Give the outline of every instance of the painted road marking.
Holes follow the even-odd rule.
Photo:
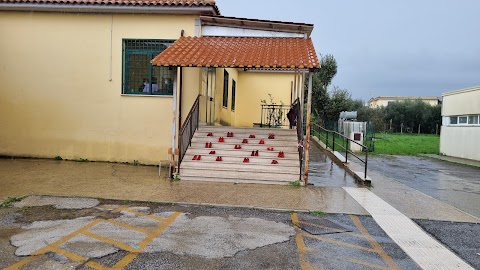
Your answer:
[[[365,210],[369,212],[378,225],[385,231],[387,235],[403,249],[407,255],[419,265],[422,269],[473,269],[473,268],[437,241],[422,230],[417,224],[380,198],[366,188],[354,188],[344,187],[343,189],[353,197]]]
[[[152,231],[116,221],[111,219],[107,220],[97,219],[91,222],[85,226],[50,244],[38,250],[31,255],[12,265],[6,268],[6,270],[14,270],[21,269],[22,267],[48,252],[53,252],[64,256],[76,262],[87,262],[86,265],[94,269],[100,270],[113,269],[122,269],[135,259],[148,245],[151,241],[160,235],[181,213],[176,211],[167,218],[163,218],[139,212],[129,208],[125,205],[114,210],[114,212],[126,211],[137,215],[149,218],[156,221],[160,221],[161,223],[156,229]],[[119,261],[111,268],[92,261],[88,261],[89,259],[61,248],[59,246],[66,242],[81,234],[82,234],[109,244],[114,245],[130,252]],[[107,222],[113,224],[132,230],[144,233],[146,236],[137,246],[131,247],[125,244],[110,238],[101,236],[89,231],[89,229],[102,222]]]
[[[305,243],[305,238],[312,239],[332,244],[369,252],[378,254],[379,257],[385,262],[386,266],[380,265],[370,262],[338,254],[336,258],[340,260],[345,260],[355,264],[362,265],[374,268],[386,270],[390,269],[393,270],[398,270],[400,269],[391,257],[385,252],[381,246],[368,232],[362,224],[358,217],[351,215],[350,216],[354,225],[359,229],[360,233],[348,232],[342,231],[337,228],[330,227],[300,220],[299,219],[297,213],[291,213],[291,219],[294,227],[297,232],[296,237],[296,241],[299,257],[300,266],[302,270],[317,269],[324,269],[324,267],[319,268],[308,260],[308,253],[316,252],[320,253],[323,251],[307,247]],[[307,233],[301,230],[300,225],[302,224],[308,225],[314,227],[327,229],[358,238],[366,239],[371,248],[368,248],[320,236]],[[315,264],[318,264],[322,262],[316,261]]]

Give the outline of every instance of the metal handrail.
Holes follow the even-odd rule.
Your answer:
[[[368,147],[363,144],[357,142],[335,131],[326,129],[317,124],[312,123],[312,127],[314,132],[318,133],[319,139],[321,142],[323,137],[325,141],[326,148],[330,148],[334,153],[336,146],[342,148],[345,153],[345,163],[349,162],[348,161],[348,153],[354,157],[364,164],[364,178],[366,179],[367,175],[368,159]],[[350,142],[358,145],[362,148],[362,152],[365,152],[365,159],[363,159],[354,152],[350,150]],[[342,143],[338,143],[339,139],[341,139]],[[324,136],[322,132],[326,134]]]
[[[289,122],[287,116],[287,114],[292,106],[287,105],[269,104],[261,104],[261,120],[260,127],[289,127]]]
[[[184,157],[187,150],[191,143],[193,136],[199,125],[199,102],[200,94],[196,99],[180,130],[179,143],[179,147],[178,170],[178,174],[180,171],[180,165]]]

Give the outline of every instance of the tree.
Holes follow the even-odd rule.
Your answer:
[[[328,54],[321,57],[320,61],[321,67],[318,72],[314,73],[312,84],[312,112],[316,118],[320,119],[324,119],[326,111],[325,111],[327,103],[329,102],[328,87],[331,83],[337,72],[337,64],[335,59],[332,55]],[[309,82],[305,82],[306,84]],[[306,103],[306,97],[305,100]]]

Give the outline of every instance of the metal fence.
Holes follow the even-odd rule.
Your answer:
[[[187,150],[191,143],[193,136],[199,125],[199,95],[193,105],[182,126],[180,130],[179,143],[179,153],[178,168],[178,172],[180,172],[180,165]]]
[[[352,156],[362,163],[364,164],[364,178],[366,179],[367,175],[368,159],[368,147],[363,144],[357,142],[333,130],[329,130],[317,124],[312,124],[312,135],[317,136],[319,140],[325,143],[327,149],[330,148],[332,152],[336,151],[340,153],[345,154],[345,163],[348,162],[349,155]],[[358,152],[351,151],[350,148],[351,143],[356,144],[361,147],[361,153],[365,153],[364,157],[360,156]]]
[[[278,127],[290,127],[290,124],[286,114],[291,110],[291,106],[287,105],[273,105],[261,104],[261,121],[260,126],[263,127],[275,128]]]

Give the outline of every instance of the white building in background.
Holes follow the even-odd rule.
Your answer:
[[[435,106],[441,103],[438,97],[432,96],[377,96],[379,97],[372,98],[368,101],[368,105],[370,108],[385,107],[389,105],[390,103],[403,101],[412,100],[410,101],[420,100],[432,106]]]
[[[443,99],[442,108],[442,125],[440,141],[440,153],[445,155],[475,160],[480,160],[480,86],[448,92],[442,95]]]

